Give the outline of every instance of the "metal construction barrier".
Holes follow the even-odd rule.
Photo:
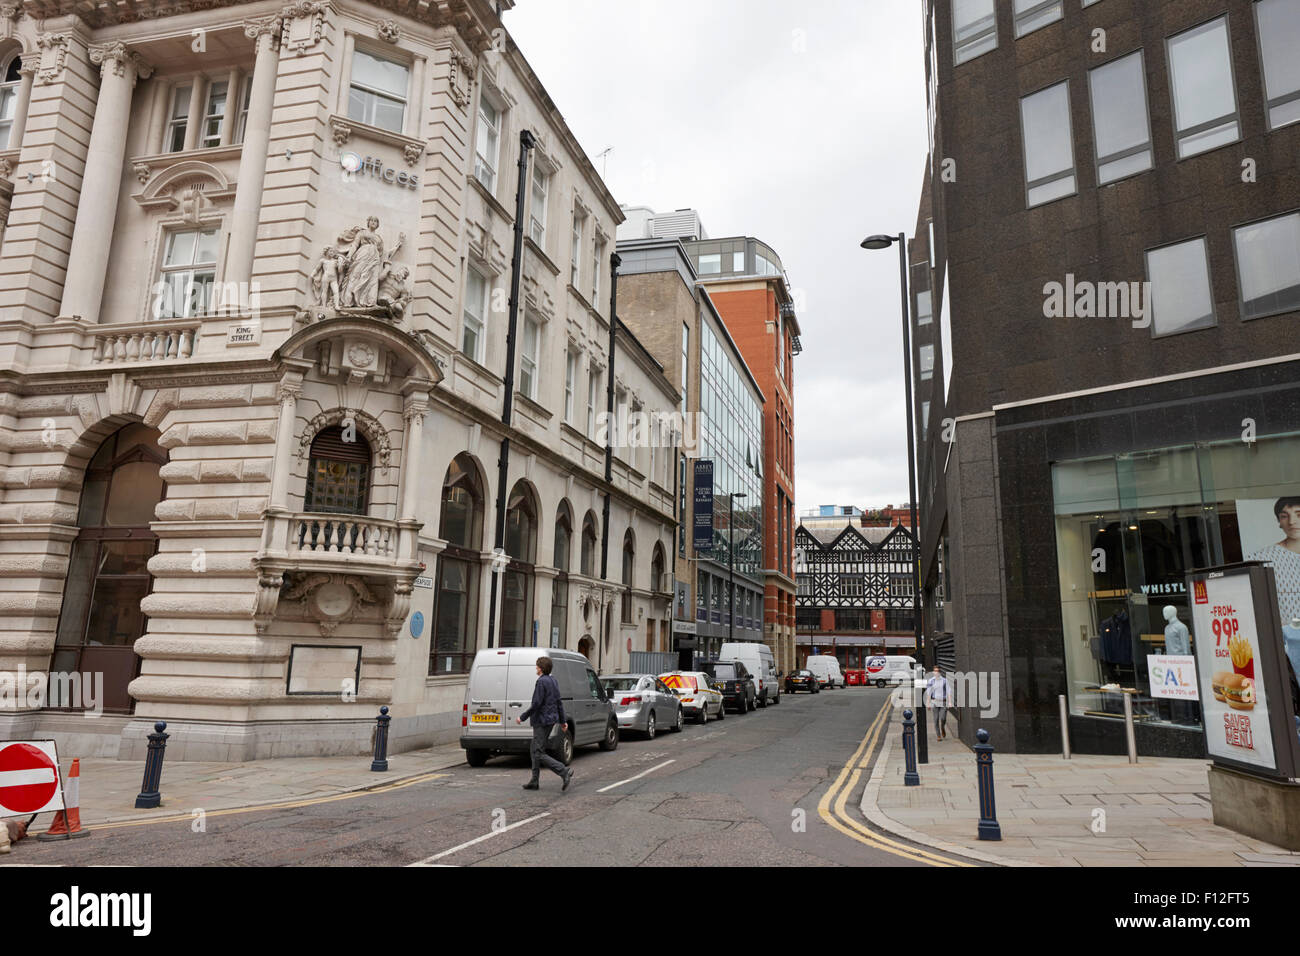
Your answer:
[[[634,651],[630,654],[629,673],[661,674],[677,670],[679,658],[677,653]]]

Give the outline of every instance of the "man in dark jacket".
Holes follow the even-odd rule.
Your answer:
[[[574,772],[544,751],[555,724],[560,724],[562,731],[567,733],[567,724],[560,689],[556,680],[551,674],[554,662],[544,656],[537,659],[536,664],[538,679],[535,685],[530,707],[518,716],[517,724],[528,718],[533,729],[533,739],[531,747],[531,780],[522,787],[527,790],[539,790],[540,765],[544,765],[563,778],[562,790],[567,791]]]

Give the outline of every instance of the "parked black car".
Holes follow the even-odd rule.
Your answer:
[[[803,669],[786,676],[785,687],[786,692],[793,694],[801,690],[811,693],[819,693],[820,689],[818,680],[811,670]]]
[[[744,714],[757,708],[757,693],[756,682],[743,663],[738,661],[724,662],[711,661],[701,665],[700,669],[710,677],[712,685],[724,695],[724,707],[734,708],[738,713]]]

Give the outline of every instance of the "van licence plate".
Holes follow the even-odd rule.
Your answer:
[[[492,713],[482,713],[472,715],[471,719],[471,723],[482,724],[488,723],[493,724],[498,724],[502,721],[500,714]]]

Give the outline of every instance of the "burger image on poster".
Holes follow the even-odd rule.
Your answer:
[[[1300,618],[1300,494],[1273,499],[1239,499],[1236,504],[1242,552],[1247,561],[1261,561],[1272,565],[1276,582],[1281,620],[1285,626]]]

